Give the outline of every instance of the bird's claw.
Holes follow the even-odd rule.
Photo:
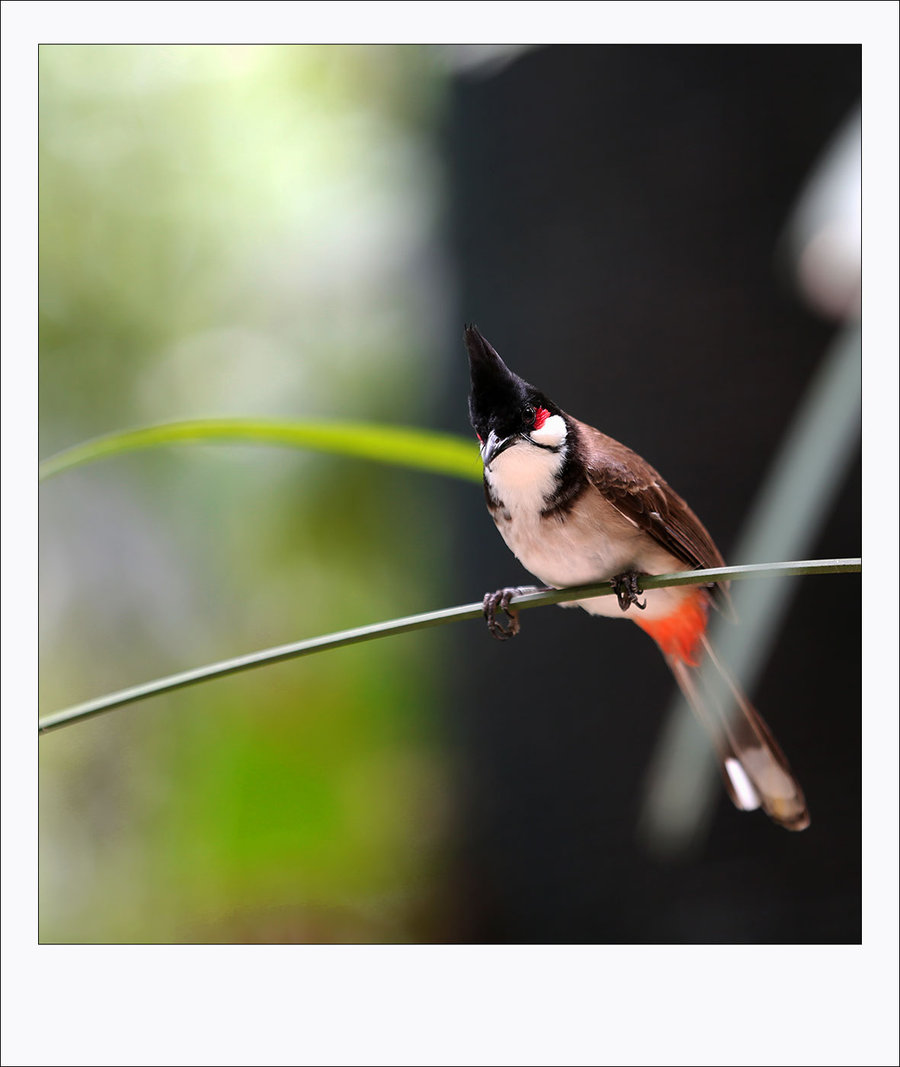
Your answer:
[[[517,635],[520,629],[517,610],[509,605],[511,598],[525,591],[519,587],[508,587],[484,595],[483,606],[483,611],[489,629],[492,635],[499,640],[506,640]],[[508,625],[504,625],[497,617],[498,609],[507,615]]]
[[[616,576],[609,581],[617,597],[619,605],[622,611],[626,611],[633,604],[640,610],[646,609],[646,598],[642,601],[638,598],[643,591],[640,585],[639,577],[636,572],[630,571]]]

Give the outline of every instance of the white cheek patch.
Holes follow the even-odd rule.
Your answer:
[[[539,429],[531,430],[530,439],[537,444],[552,447],[560,447],[565,440],[567,435],[565,420],[560,416],[554,415],[547,418]]]

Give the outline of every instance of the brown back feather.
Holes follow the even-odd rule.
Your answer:
[[[683,499],[672,489],[652,466],[629,448],[585,423],[568,416],[568,421],[577,431],[577,446],[590,484],[606,498],[617,510],[685,564],[685,569],[724,567],[724,560],[705,527]],[[716,596],[728,603],[727,582],[711,587]]]

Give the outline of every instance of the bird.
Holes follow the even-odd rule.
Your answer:
[[[641,576],[724,566],[722,556],[700,519],[649,463],[626,446],[567,413],[541,391],[511,371],[475,325],[465,325],[464,334],[470,369],[469,417],[480,447],[486,505],[504,541],[523,566],[550,589],[609,581],[615,594],[578,600],[564,606],[580,606],[592,615],[630,619],[656,642],[687,701],[710,736],[727,793],[739,811],[762,809],[776,824],[797,832],[811,823],[804,794],[773,734],[713,649],[707,631],[711,608],[733,617],[727,582],[642,590]],[[488,627],[495,638],[506,639],[520,632],[513,597],[534,587],[506,587],[485,595],[483,605]],[[708,661],[713,671],[701,670]]]

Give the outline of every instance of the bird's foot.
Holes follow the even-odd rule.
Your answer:
[[[511,599],[517,595],[540,591],[537,587],[506,587],[491,593],[485,594],[483,602],[483,612],[492,636],[500,640],[505,640],[515,636],[519,633],[520,627],[517,610],[510,606]],[[508,626],[496,618],[498,611],[502,611],[507,616]]]
[[[640,610],[646,609],[646,599],[642,601],[638,598],[643,591],[640,585],[639,576],[636,572],[631,571],[616,576],[609,581],[617,597],[619,605],[622,611],[626,611],[633,604]]]

